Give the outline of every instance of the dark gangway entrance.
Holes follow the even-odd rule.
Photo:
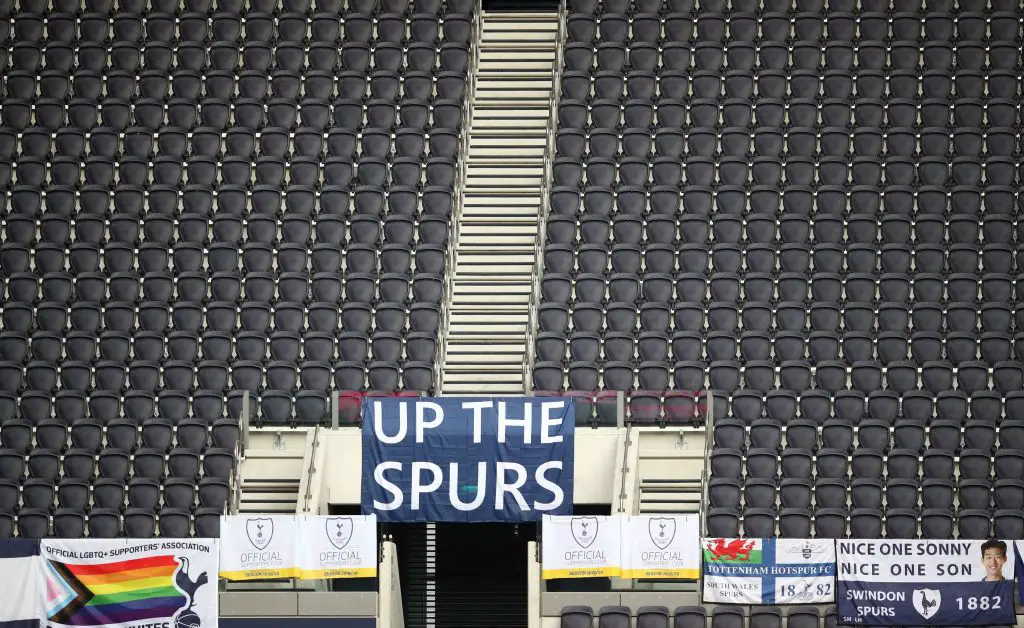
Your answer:
[[[441,523],[437,524],[394,524],[387,527],[397,545],[406,628],[525,628],[527,621],[527,542],[536,539],[536,525],[484,523],[464,524]]]

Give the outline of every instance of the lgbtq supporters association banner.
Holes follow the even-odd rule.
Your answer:
[[[218,621],[218,539],[79,539],[71,540],[49,539],[40,542],[40,568],[43,573],[46,627],[54,628],[91,626],[109,628],[144,628],[150,626],[165,628],[216,628]]]
[[[261,516],[224,516],[221,520],[222,547],[219,577],[236,581],[285,578],[322,579],[375,577],[377,569],[377,528],[375,516],[324,516],[265,515]]]
[[[699,521],[695,515],[653,516],[614,516],[575,516],[569,517],[545,516],[542,521],[542,575],[543,579],[564,578],[611,577],[645,579],[698,579],[700,559],[698,551]]]
[[[865,540],[837,540],[838,594],[838,623],[872,626],[932,626],[1011,625],[1016,623],[1013,596],[1014,564],[1014,542],[998,540]]]
[[[361,513],[374,514],[383,522],[535,522],[543,515],[571,515],[573,499],[573,473],[575,404],[571,398],[514,397],[506,398],[366,398],[363,408]]]
[[[834,541],[822,539],[790,539],[772,538],[762,539],[704,538],[701,542],[703,554],[703,601],[718,603],[765,605],[788,604],[831,603],[835,600],[834,581],[836,569]]]

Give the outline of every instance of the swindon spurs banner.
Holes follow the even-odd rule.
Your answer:
[[[806,540],[769,538],[764,539],[705,538],[701,542],[703,553],[703,598],[705,602],[759,605],[829,603],[834,602],[835,548],[833,540],[815,539]]]
[[[142,628],[154,626],[170,628],[215,628],[218,624],[218,539],[162,539],[128,540],[85,539],[65,540],[41,540],[40,555],[45,573],[46,625],[50,628],[91,626],[109,628]]]
[[[377,568],[377,529],[375,516],[283,516],[224,516],[221,522],[221,532],[223,541],[220,577],[231,580],[255,580],[284,578],[319,579],[375,577]]]
[[[1013,599],[1014,542],[998,540],[923,540],[837,540],[838,586],[838,623],[880,626],[940,626],[1011,625],[1016,623]]]
[[[545,579],[560,578],[615,577],[646,579],[697,579],[699,575],[699,521],[695,515],[662,516],[614,516],[544,516],[542,532],[542,574]]]

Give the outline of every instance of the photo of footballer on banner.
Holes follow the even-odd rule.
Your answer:
[[[865,540],[841,540],[837,541],[838,605],[838,623],[877,626],[944,626],[1003,625],[1015,623],[1013,592],[1014,564],[1014,543],[998,539],[980,540]]]

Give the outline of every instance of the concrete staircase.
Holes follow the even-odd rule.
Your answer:
[[[486,12],[482,14],[464,197],[449,311],[449,326],[440,384],[442,394],[518,395],[524,393],[522,366],[525,353],[540,203],[557,46],[558,12]]]
[[[240,462],[239,477],[238,514],[254,513],[269,514],[294,514],[299,511],[304,499],[301,488],[309,468],[309,457],[314,449],[313,444],[316,432],[312,429],[252,429],[249,434],[249,441],[244,460]]]

